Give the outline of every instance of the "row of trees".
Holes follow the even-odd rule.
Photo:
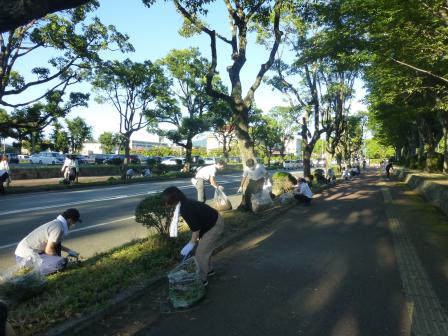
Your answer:
[[[41,19],[31,19],[28,24],[2,34],[0,42],[7,52],[2,53],[0,76],[0,105],[12,108],[28,107],[37,102],[47,113],[41,116],[42,126],[51,119],[64,117],[73,107],[86,105],[90,95],[72,92],[68,98],[64,98],[67,88],[82,80],[91,81],[98,102],[112,104],[120,115],[119,134],[128,155],[130,137],[137,130],[147,128],[167,137],[187,151],[187,165],[191,160],[192,140],[194,136],[212,128],[222,136],[227,147],[234,133],[243,160],[255,157],[257,148],[270,157],[275,149],[283,153],[287,141],[300,132],[303,142],[304,173],[309,174],[311,155],[318,140],[325,135],[328,152],[340,158],[350,158],[359,150],[365,128],[365,115],[349,116],[350,104],[354,94],[354,82],[371,58],[367,44],[360,32],[362,26],[355,17],[357,1],[290,1],[286,0],[264,1],[226,1],[224,19],[229,21],[231,34],[215,31],[207,20],[209,1],[193,0],[177,1],[173,2],[184,21],[181,34],[186,37],[204,33],[210,40],[210,61],[201,55],[197,49],[173,50],[165,57],[156,61],[133,62],[129,59],[122,61],[103,61],[99,56],[101,50],[114,48],[125,52],[134,50],[125,35],[117,32],[113,26],[105,26],[97,18],[87,19],[88,15],[99,5],[95,0],[69,11],[48,15]],[[241,78],[242,72],[248,60],[249,34],[256,35],[257,41],[267,48],[266,60],[259,60],[255,55],[251,60],[260,63],[259,70],[248,89],[244,92]],[[276,91],[288,98],[289,106],[275,109],[266,116],[255,106],[255,92],[264,81]],[[59,54],[49,60],[49,68],[35,67],[27,77],[13,70],[18,57],[25,57],[42,47],[54,49]],[[28,123],[13,113],[5,113],[0,122],[0,131],[4,134],[14,129],[31,127]],[[227,65],[228,87],[224,85],[216,67],[224,60],[217,46],[217,40],[230,48],[230,61]],[[31,87],[51,87],[42,94],[27,100],[14,99]],[[167,131],[161,130],[160,124],[171,124],[173,129]],[[142,0],[150,8],[154,0]]]
[[[439,0],[429,1],[411,0],[407,1],[371,0],[343,0],[345,14],[359,42],[369,54],[368,67],[365,68],[365,80],[368,91],[369,115],[369,126],[373,130],[375,138],[380,144],[394,147],[397,158],[413,166],[425,167],[430,170],[441,169],[447,170],[447,158],[446,147],[448,126],[447,99],[447,80],[448,63],[446,58],[448,29],[448,7],[446,1]]]

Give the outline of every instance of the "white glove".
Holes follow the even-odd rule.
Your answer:
[[[241,194],[243,190],[241,186],[240,186],[238,190],[237,191],[238,195],[240,192]]]
[[[181,253],[182,256],[186,256],[192,251],[195,246],[195,243],[194,243],[190,241],[189,243],[188,243],[182,248]]]
[[[217,189],[222,192],[224,189],[224,187],[222,186],[218,186]]]
[[[68,256],[74,257],[78,257],[79,255],[79,253],[73,250],[69,250],[68,252]]]

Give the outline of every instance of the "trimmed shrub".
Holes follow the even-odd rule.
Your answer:
[[[155,229],[162,239],[169,239],[169,228],[174,209],[166,207],[159,193],[144,198],[137,206],[135,212],[135,218],[136,222],[140,223],[149,229]]]
[[[272,193],[276,196],[278,196],[286,192],[292,191],[294,187],[297,183],[297,179],[291,174],[286,172],[277,172],[273,174],[272,178],[273,182]]]
[[[167,173],[168,171],[168,170],[167,166],[160,163],[156,163],[151,169],[151,172],[156,175],[163,175]]]
[[[430,157],[427,157],[426,162],[426,170],[430,172],[444,171],[443,170],[443,161],[444,157],[443,154],[439,153],[434,153],[434,156]]]

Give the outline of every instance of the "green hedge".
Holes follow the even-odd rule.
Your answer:
[[[273,182],[272,193],[277,196],[278,196],[286,192],[292,191],[294,187],[297,183],[297,179],[291,174],[287,172],[277,172],[273,174],[272,178]]]

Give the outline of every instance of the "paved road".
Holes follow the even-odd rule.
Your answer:
[[[134,214],[135,208],[139,201],[149,194],[160,191],[169,186],[174,185],[179,187],[189,196],[195,198],[196,192],[189,179],[125,185],[110,187],[98,187],[89,189],[53,192],[45,192],[17,195],[7,195],[1,198],[0,215],[0,270],[15,263],[13,253],[16,245],[22,238],[36,227],[52,219],[68,207],[75,207],[80,210],[83,221],[65,240],[65,244],[80,252],[83,257],[89,257],[97,253],[122,244],[133,239],[144,237],[148,232],[146,228],[134,221]],[[218,176],[218,180],[225,186],[225,192],[229,194],[235,194],[241,178],[239,173],[230,175]],[[213,197],[213,188],[209,186],[206,190],[208,199]]]
[[[295,207],[279,219],[224,250],[215,257],[216,277],[211,278],[206,299],[192,309],[174,312],[168,308],[166,286],[150,290],[120,308],[112,315],[82,331],[79,335],[136,335],[140,336],[171,335],[193,336],[202,335],[229,336],[274,335],[337,336],[444,336],[448,335],[448,320],[424,270],[403,222],[394,212],[395,195],[389,191],[390,185],[374,176],[368,176],[344,183],[326,191],[315,199],[310,207]]]

